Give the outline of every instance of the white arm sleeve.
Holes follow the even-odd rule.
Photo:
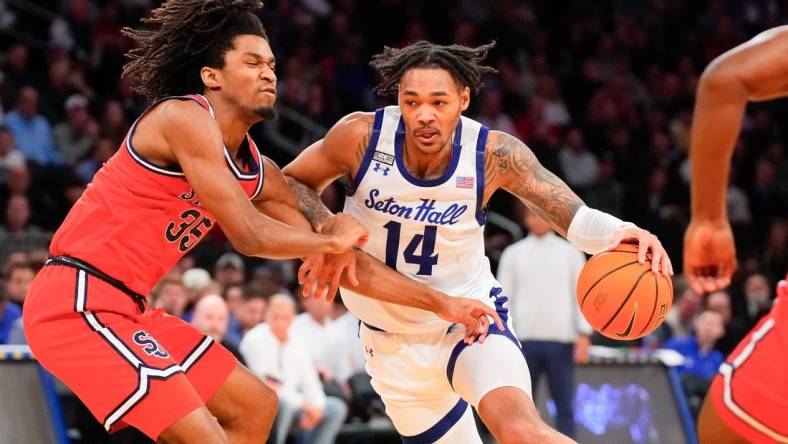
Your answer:
[[[609,214],[584,206],[583,205],[576,213],[567,231],[567,239],[574,245],[581,250],[592,255],[600,252],[610,245],[617,230],[627,227],[634,227],[635,225],[630,222],[625,222]]]

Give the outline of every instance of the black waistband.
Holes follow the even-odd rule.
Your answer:
[[[131,297],[138,305],[141,311],[145,310],[146,297],[130,289],[122,282],[112,277],[88,263],[76,258],[68,256],[57,256],[48,258],[44,265],[60,265],[67,266],[81,270],[91,275],[104,281]]]

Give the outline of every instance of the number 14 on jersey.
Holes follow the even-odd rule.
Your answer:
[[[434,253],[437,234],[437,226],[429,225],[425,227],[424,234],[418,234],[413,237],[404,250],[403,255],[406,263],[419,265],[418,275],[431,276],[433,266],[437,265],[439,255]],[[399,249],[401,230],[401,223],[394,221],[390,221],[383,226],[387,231],[386,255],[385,262],[390,268],[397,269],[397,259],[399,255]],[[416,251],[421,245],[421,253],[417,255]]]

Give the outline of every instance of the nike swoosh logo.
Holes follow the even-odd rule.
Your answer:
[[[638,304],[636,301],[634,307],[633,311],[632,316],[627,327],[625,331],[621,333],[615,333],[620,337],[625,337],[629,335],[632,329],[637,312],[638,308]]]

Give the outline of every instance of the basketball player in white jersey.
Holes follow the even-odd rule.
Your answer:
[[[639,260],[643,262],[648,251],[653,256],[652,271],[672,275],[670,259],[655,236],[631,224],[587,207],[561,180],[541,166],[527,145],[510,135],[488,129],[461,114],[469,105],[471,91],[479,92],[482,74],[496,71],[481,64],[492,44],[474,48],[420,42],[402,49],[387,48],[371,62],[383,77],[378,93],[396,95],[399,103],[373,113],[353,113],[336,124],[323,139],[307,149],[285,169],[303,211],[318,230],[332,231],[331,213],[321,204],[317,194],[338,177],[346,176],[353,187],[343,210],[360,221],[370,232],[365,251],[410,278],[451,295],[476,297],[495,307],[506,326],[503,330],[491,325],[486,340],[470,345],[463,341],[465,328],[452,325],[427,311],[392,304],[355,292],[345,278],[341,295],[349,310],[363,322],[360,333],[366,352],[366,367],[404,444],[436,443],[481,443],[468,403],[472,404],[500,443],[565,443],[573,441],[548,427],[539,417],[531,398],[529,371],[507,313],[505,292],[492,275],[484,250],[485,207],[492,193],[501,188],[519,197],[576,246],[592,254],[626,241],[639,242]],[[320,292],[326,284],[319,281],[311,292]],[[343,262],[345,255],[332,260]]]

